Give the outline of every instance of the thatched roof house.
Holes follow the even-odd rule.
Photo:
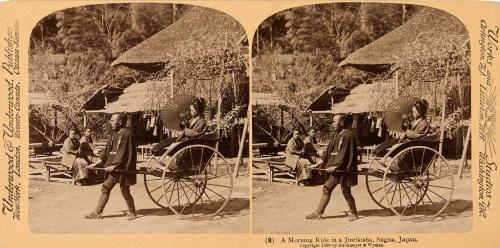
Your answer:
[[[356,87],[351,90],[349,95],[341,102],[334,104],[333,109],[330,111],[335,114],[341,113],[346,114],[355,114],[375,112],[384,111],[385,107],[394,99],[396,98],[395,91],[395,84],[389,83],[373,83],[371,84],[362,84]]]
[[[57,106],[61,106],[61,103],[49,95],[45,93],[28,92],[29,101],[29,105],[38,105]]]
[[[96,91],[92,97],[85,103],[82,109],[88,112],[100,112],[109,113],[124,112],[131,113],[152,110],[157,110],[161,109],[168,99],[168,97],[163,97],[170,94],[166,92],[168,87],[163,86],[169,82],[161,81],[148,81],[143,83],[135,83],[124,89],[115,88],[109,86],[105,86]]]
[[[238,21],[229,15],[219,11],[209,8],[194,6],[176,22],[125,52],[112,63],[112,66],[123,65],[135,69],[151,71],[157,70],[162,68],[168,63],[185,51],[196,51],[202,49],[214,49],[223,47],[227,40],[229,45],[244,41],[245,31]]]
[[[118,96],[123,93],[123,89],[106,85],[105,85],[96,90],[92,96],[85,102],[81,108],[81,109],[86,111],[89,112],[103,112],[108,102],[109,103],[117,100]]]
[[[311,110],[312,112],[316,112],[327,111],[331,110],[332,103],[331,102],[333,96],[334,103],[343,101],[345,97],[349,94],[349,90],[346,89],[338,86],[331,86],[326,89],[322,91],[318,97],[313,101],[307,109],[307,110]]]
[[[252,106],[265,105],[277,105],[281,106],[286,104],[284,100],[276,94],[274,93],[264,93],[252,92],[252,95],[251,100]]]
[[[466,44],[469,38],[466,28],[460,20],[448,13],[444,11],[432,8],[424,8],[412,18],[399,27],[371,43],[359,49],[351,54],[338,65],[341,66],[351,66],[362,70],[374,72],[381,72],[386,70],[397,62],[412,59],[418,59],[419,56],[424,56],[430,53],[440,53],[444,55],[451,47],[460,48]]]

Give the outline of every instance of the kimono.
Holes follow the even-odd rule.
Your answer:
[[[206,132],[206,127],[207,127],[205,118],[199,116],[192,119],[187,123],[188,125],[183,131],[179,138],[172,137],[168,137],[164,139],[154,146],[151,151],[154,155],[158,156],[162,155],[167,147],[176,142],[180,142],[192,138],[198,138]]]
[[[329,143],[326,151],[323,156],[324,168],[335,167],[336,168],[332,175],[334,178],[334,184],[343,183],[347,186],[353,186],[358,184],[358,176],[355,172],[358,170],[357,163],[357,145],[352,131],[348,129],[343,129],[333,137],[333,138]]]
[[[112,135],[112,136],[108,141],[105,150],[102,154],[100,159],[102,160],[104,167],[116,166],[115,170],[119,170],[132,172],[136,170],[137,159],[136,148],[136,144],[134,136],[129,128],[121,128],[119,131]],[[137,177],[135,173],[126,173],[112,172],[108,174],[107,173],[106,178],[110,174],[119,181],[116,181],[122,185],[132,185],[136,184]]]
[[[81,150],[81,145],[77,138],[72,138],[74,139],[68,137],[65,141],[63,147],[61,151],[63,156],[61,163],[72,170],[72,177],[74,181],[77,181],[89,178],[89,173],[86,167],[90,164],[90,162]]]
[[[305,180],[312,179],[312,174],[310,170],[307,170],[307,167],[313,163],[313,161],[311,161],[304,156],[305,155],[304,151],[303,153],[304,145],[303,141],[299,139],[291,138],[288,142],[286,149],[286,153],[285,164],[295,170],[297,183],[299,184]]]
[[[62,155],[62,159],[61,163],[65,166],[69,168],[73,168],[74,161],[76,160],[78,152],[78,150],[80,146],[78,139],[68,137],[64,142],[63,147],[61,150]]]

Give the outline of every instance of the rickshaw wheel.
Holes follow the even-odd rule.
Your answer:
[[[170,159],[167,165],[164,169],[162,177],[164,197],[169,208],[182,219],[200,220],[211,219],[221,212],[221,210],[228,204],[233,188],[233,180],[231,167],[227,162],[223,155],[212,147],[204,145],[189,145],[176,152]]]
[[[453,179],[453,172],[446,159],[434,149],[424,146],[413,146],[402,150],[392,158],[384,174],[384,187],[386,202],[394,213],[401,217],[402,220],[423,221],[429,221],[434,219],[444,211],[452,199],[454,186]],[[392,187],[387,184],[393,183]]]
[[[389,209],[389,206],[385,200],[384,183],[383,177],[387,166],[386,164],[389,159],[387,154],[383,157],[374,157],[370,162],[368,168],[369,173],[366,175],[365,179],[367,190],[371,199],[380,207],[384,209]]]
[[[144,174],[144,183],[146,191],[151,200],[157,205],[162,208],[168,209],[168,204],[164,198],[163,187],[163,182],[162,177],[164,169],[170,158],[166,152],[161,156],[151,156],[147,163],[146,169],[148,173]],[[169,183],[168,181],[165,183]]]

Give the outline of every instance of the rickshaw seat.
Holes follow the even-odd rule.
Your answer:
[[[407,140],[403,142],[399,143],[397,139],[387,141],[382,143],[375,148],[373,152],[376,156],[380,157],[385,156],[388,152],[390,156],[395,155],[404,149],[415,146],[423,146],[435,149],[437,149],[439,143],[439,139],[434,135],[428,135],[419,139],[411,140]],[[395,144],[401,144],[393,148],[392,148]]]
[[[204,134],[201,136],[197,138],[189,139],[179,142],[173,143],[169,146],[166,152],[168,156],[172,156],[173,155],[178,151],[183,148],[192,145],[205,145],[213,148],[216,144],[222,137],[217,137],[217,135],[214,131],[214,133],[210,133]]]

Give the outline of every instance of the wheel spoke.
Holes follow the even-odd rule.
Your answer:
[[[383,186],[382,186],[376,190],[372,191],[372,194],[375,193],[380,190],[386,186],[390,185],[391,184],[395,182],[393,181],[392,181],[388,183]]]
[[[427,190],[429,191],[442,199],[447,202],[449,200],[447,200],[440,195],[434,192],[433,190],[429,189]]]
[[[217,195],[221,198],[225,200],[226,198],[213,190],[207,187],[204,189],[208,190]]]
[[[403,216],[406,210],[412,206],[414,205],[412,201],[411,202],[411,198],[417,194],[413,193],[412,196],[409,196],[410,205],[409,203],[403,210],[400,215]],[[414,199],[417,200],[417,199],[418,198]]]
[[[433,157],[431,159],[429,163],[429,165],[428,163],[424,171],[421,171],[421,175],[423,172],[429,171],[428,170],[430,166],[434,161],[437,155],[437,153],[435,153]]]
[[[425,195],[429,200],[432,205],[432,206],[435,210],[439,211],[439,208],[436,208],[436,205],[428,195],[429,194],[425,194]]]
[[[413,204],[406,189],[404,186],[403,189],[405,192],[406,196],[407,196],[409,201],[410,201],[411,204]],[[402,204],[401,202],[401,206],[402,208]]]
[[[416,197],[416,203],[414,204],[413,219],[415,219],[416,213],[417,208],[419,199],[420,199],[420,195],[418,193],[419,190],[417,188]]]
[[[218,184],[206,183],[206,185],[217,186],[218,187],[231,188],[230,186],[222,185]]]
[[[193,157],[193,154],[192,149],[190,146],[189,151],[191,159],[191,166],[189,167],[193,167],[195,164]]]
[[[172,189],[170,192],[171,192],[168,202],[169,205],[171,205],[171,202],[174,190],[175,190],[176,182],[174,182]],[[164,193],[169,193],[167,191]]]
[[[430,185],[430,184],[427,186],[433,187],[447,189],[451,189],[449,190],[453,189],[450,187],[446,187],[442,186]]]
[[[200,164],[199,162],[200,169],[202,164],[203,158],[203,154],[204,148],[201,149]]]
[[[392,196],[390,204],[392,205],[393,203],[394,198],[397,190],[398,189],[400,184],[398,183],[397,183],[394,191]]]
[[[206,196],[208,200],[209,200],[212,205],[214,205],[213,201],[212,201],[206,192],[207,191],[203,191],[203,192]]]
[[[410,151],[412,159],[413,167],[414,168],[416,168],[415,159],[414,158],[413,149],[410,150]]]

